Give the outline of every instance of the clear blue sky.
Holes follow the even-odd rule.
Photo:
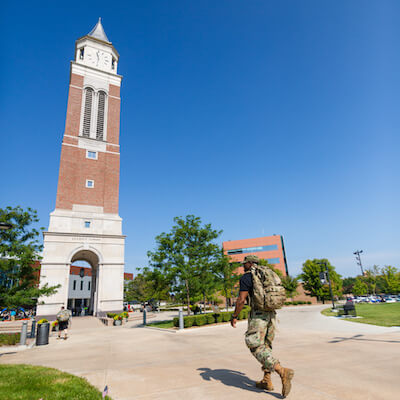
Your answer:
[[[120,53],[119,73],[124,76],[122,87],[120,213],[126,240],[126,271],[147,265],[146,251],[154,247],[154,237],[172,226],[173,217],[193,213],[222,231],[221,241],[277,234],[284,235],[290,272],[296,275],[307,258],[328,257],[342,275],[353,276],[359,272],[352,251],[362,248],[364,266],[400,265],[399,199],[400,39],[400,3],[396,1],[221,1],[70,1],[64,3],[24,1],[1,3],[0,32],[2,53],[0,66],[1,206],[12,205],[30,206],[38,210],[42,226],[48,227],[49,212],[54,210],[62,134],[64,130],[69,78],[69,61],[73,59],[75,40],[89,32],[101,15],[106,33]]]

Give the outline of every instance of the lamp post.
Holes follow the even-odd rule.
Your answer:
[[[332,304],[332,309],[334,310],[336,309],[335,306],[332,288],[328,267],[326,262],[322,262],[321,264],[324,268],[324,270],[319,274],[320,278],[322,284],[326,284],[326,281],[328,281],[330,293]]]
[[[357,265],[359,265],[361,269],[362,277],[364,274],[363,268],[362,264],[360,254],[363,253],[363,250],[358,250],[353,253],[356,257],[357,263]]]

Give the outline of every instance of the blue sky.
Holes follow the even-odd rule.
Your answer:
[[[1,195],[0,206],[20,205],[37,209],[43,226],[48,227],[49,212],[54,210],[62,134],[64,129],[69,78],[69,61],[73,59],[75,40],[89,32],[101,15],[106,33],[120,53],[119,72],[122,76],[120,213],[126,240],[126,271],[132,271],[147,264],[146,252],[154,247],[156,235],[171,228],[173,217],[194,214],[222,231],[221,241],[277,234],[284,235],[290,273],[298,274],[305,259],[327,257],[344,276],[355,276],[359,271],[352,252],[362,248],[364,266],[400,265],[399,199],[399,98],[400,88],[399,3],[395,1],[227,1],[169,1],[92,2],[70,1],[65,3],[20,1],[1,5],[0,30],[2,53],[0,68]]]

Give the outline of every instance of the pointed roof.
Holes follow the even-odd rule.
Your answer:
[[[107,37],[105,33],[104,29],[101,22],[101,18],[99,18],[98,22],[88,35],[95,38],[106,42],[111,43]]]

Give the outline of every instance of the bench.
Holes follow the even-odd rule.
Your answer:
[[[354,304],[346,304],[342,306],[339,306],[338,309],[338,316],[350,316],[355,317],[357,316],[356,311]]]

